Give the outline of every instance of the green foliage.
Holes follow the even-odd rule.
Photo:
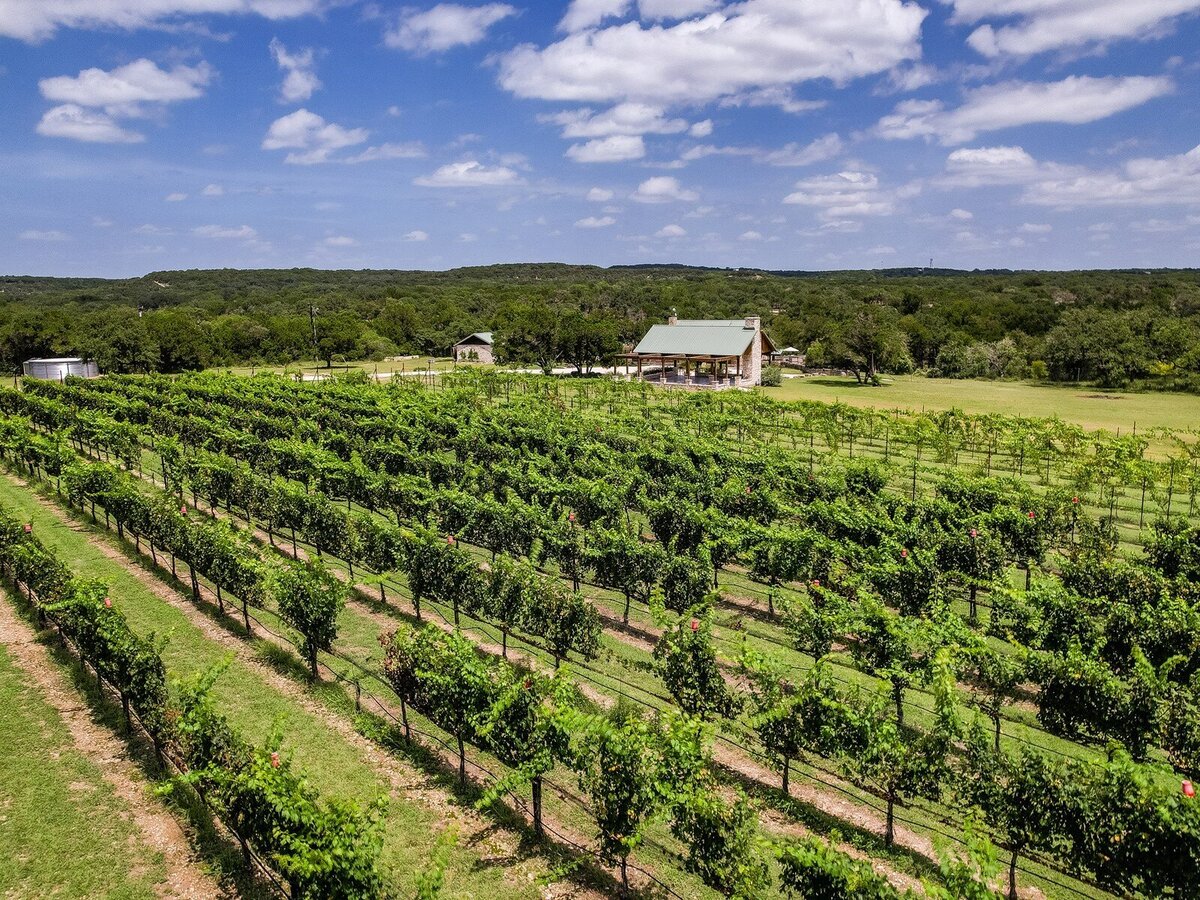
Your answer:
[[[740,708],[738,698],[725,682],[721,674],[712,642],[712,609],[697,607],[680,618],[673,627],[664,631],[654,649],[654,657],[665,686],[679,707],[687,713],[706,719],[713,716],[734,717]]]
[[[752,900],[762,895],[771,882],[765,842],[759,834],[757,812],[740,790],[731,804],[711,790],[697,790],[675,804],[672,821],[672,831],[689,850],[684,867],[700,876],[706,884],[734,900]]]
[[[493,330],[500,360],[548,367],[562,359],[584,369],[644,334],[646,321],[661,321],[673,306],[690,318],[737,318],[756,311],[778,344],[808,348],[809,364],[852,368],[868,379],[872,364],[886,372],[933,366],[945,374],[1011,378],[1028,367],[1035,378],[1098,380],[1109,385],[1139,378],[1167,388],[1190,385],[1197,367],[1196,287],[1187,273],[1046,273],[1033,284],[1022,274],[900,270],[865,273],[732,273],[680,268],[639,267],[607,269],[537,264],[433,272],[284,270],[159,272],[128,280],[6,278],[0,312],[0,367],[12,372],[29,357],[78,353],[98,359],[104,372],[180,371],[207,366],[311,359],[314,353],[308,307],[317,305],[317,350],[323,359],[363,359],[396,353],[445,354],[452,344],[473,331]]]
[[[667,609],[681,614],[703,602],[710,591],[711,566],[710,559],[671,554],[667,558],[661,572],[661,580],[664,604]]]
[[[752,728],[779,764],[819,754],[891,806],[953,786],[946,774],[960,735],[953,701],[960,677],[995,725],[1025,680],[1040,684],[1044,719],[1083,741],[1121,740],[1136,755],[1154,759],[1160,747],[1182,771],[1192,771],[1197,755],[1194,675],[1200,668],[1196,594],[1187,577],[1189,534],[1163,532],[1148,559],[1112,560],[1112,547],[1085,540],[1085,518],[1065,497],[1005,479],[964,476],[938,485],[938,497],[917,499],[888,488],[888,472],[874,462],[808,463],[798,442],[805,429],[828,430],[834,446],[889,427],[893,450],[914,440],[949,466],[962,446],[983,446],[989,434],[1020,444],[1037,479],[1075,454],[1071,478],[1116,479],[1083,471],[1145,451],[1073,431],[955,414],[900,419],[836,408],[780,407],[758,397],[685,397],[659,409],[629,387],[589,382],[557,395],[557,382],[463,375],[435,393],[404,385],[294,384],[272,379],[104,379],[100,384],[36,385],[16,396],[0,391],[0,445],[9,458],[54,465],[50,445],[27,451],[41,428],[80,428],[96,453],[138,440],[162,442],[176,487],[298,535],[353,563],[405,575],[414,593],[535,637],[559,657],[598,650],[599,614],[586,599],[534,567],[556,560],[567,577],[589,568],[599,580],[640,601],[661,593],[679,608],[704,592],[722,564],[768,583],[798,646],[819,657],[838,645],[867,672],[890,681],[897,715],[837,691],[828,665],[791,683],[791,670],[748,655]],[[514,785],[536,782],[554,758],[575,763],[580,748],[562,744],[584,717],[549,686],[460,647],[413,632],[385,644],[385,669],[398,695],[454,735],[505,760]],[[1161,788],[1170,777],[1117,756],[1104,771],[1068,768],[1051,774],[1083,783],[1104,814],[1054,798],[1029,815],[1096,821],[1094,831],[1069,823],[1050,833],[1037,852],[1148,896],[1171,896],[1186,881],[1156,868],[1154,854],[1191,858],[1189,808]],[[65,466],[62,484],[76,503],[96,503],[122,527],[184,557],[216,583],[269,604],[277,591],[272,567],[257,566],[243,533],[190,511],[186,516],[110,465]],[[748,839],[735,803],[703,797],[705,760],[689,718],[649,725],[642,756],[655,770],[656,810],[709,849],[689,863],[710,883],[731,892]],[[680,707],[711,717],[725,687],[703,622],[690,631],[690,616],[667,630],[656,656]],[[988,645],[949,609],[978,587],[988,591],[990,631],[1019,647]],[[899,723],[906,687],[928,684],[937,703],[935,724],[918,729]],[[1028,591],[1006,589],[1005,557],[1024,566],[1048,558],[1045,575]],[[968,892],[983,869],[962,859],[944,873],[950,890]],[[11,566],[30,568],[20,535],[8,529]],[[620,796],[605,814],[624,838],[641,826],[617,821]],[[1112,843],[1138,848],[1112,863]],[[479,546],[495,551],[492,565],[479,564]],[[1062,456],[1042,455],[1052,440],[1063,444]],[[654,540],[639,533],[649,519]]]
[[[446,869],[449,863],[450,854],[458,841],[457,831],[450,825],[440,835],[427,865],[417,876],[416,900],[436,900],[441,896],[444,885]]]
[[[512,787],[530,781],[536,782],[540,797],[540,778],[552,768],[556,761],[567,757],[570,736],[569,723],[579,703],[578,692],[574,685],[558,673],[551,678],[518,668],[499,667],[493,688],[491,705],[476,721],[476,736],[513,770],[513,776],[500,780],[484,797],[483,803],[490,803]],[[537,803],[535,827],[541,829],[539,799]]]
[[[861,717],[863,747],[850,762],[851,775],[857,780],[871,789],[886,802],[885,842],[889,847],[894,841],[894,807],[914,797],[938,799],[948,773],[947,760],[951,736],[939,730],[923,734],[906,733],[898,723],[876,706]]]
[[[154,633],[144,637],[135,633],[103,584],[76,579],[54,553],[7,510],[0,506],[0,570],[22,587],[42,618],[50,618],[75,647],[82,658],[119,693],[127,718],[132,709],[158,748],[169,740],[172,726],[168,712],[168,688],[161,646]]]
[[[642,603],[648,601],[662,565],[662,550],[654,545],[643,543],[637,535],[623,529],[600,529],[594,531],[588,553],[588,561],[599,584],[623,592],[625,599],[624,621],[628,622],[630,602],[635,599]]]
[[[767,752],[778,759],[782,770],[782,790],[788,793],[791,762],[811,753],[833,758],[856,755],[863,747],[860,717],[855,698],[843,696],[836,688],[828,664],[819,661],[798,687],[787,679],[785,666],[778,658],[746,648],[743,652],[742,667],[750,682],[751,724]]]
[[[994,728],[994,745],[999,748],[1001,728],[1001,716],[1004,709],[1011,704],[1017,689],[1026,679],[1026,668],[1022,658],[990,647],[979,647],[972,651],[967,659],[966,675],[974,690],[979,707],[991,718]]]
[[[588,798],[593,817],[599,830],[600,850],[605,859],[620,866],[623,885],[628,886],[628,855],[642,843],[647,827],[660,813],[671,786],[662,777],[664,766],[663,751],[656,740],[654,725],[638,714],[619,707],[612,717],[593,720],[588,729],[577,729],[573,735],[572,764],[578,773],[580,786]]]
[[[814,836],[788,843],[781,848],[779,856],[782,871],[781,878],[784,889],[792,896],[805,900],[897,900],[902,895],[864,860],[856,859],[837,849],[829,842]]]
[[[1051,731],[1068,736],[1097,740],[1112,739],[1121,741],[1135,757],[1144,759],[1149,748],[1159,743],[1162,725],[1161,697],[1165,689],[1164,680],[1139,651],[1135,651],[1135,666],[1128,683],[1116,676],[1104,662],[1084,653],[1076,641],[1065,654],[1043,653],[1031,657],[1031,672],[1042,687],[1038,695],[1039,720]]]
[[[209,693],[224,667],[215,667],[179,687],[178,752],[187,769],[179,781],[195,786],[244,842],[249,842],[288,883],[290,896],[307,900],[371,900],[382,895],[384,884],[378,865],[383,839],[379,821],[384,802],[383,798],[364,811],[344,800],[322,800],[303,774],[294,768],[291,757],[281,752],[282,735],[276,729],[261,746],[252,746],[236,733],[214,706]]]
[[[275,574],[272,587],[281,617],[301,635],[301,650],[309,662],[312,676],[318,678],[318,652],[330,651],[337,636],[337,618],[345,606],[346,587],[325,568],[314,560],[282,567]]]
[[[869,600],[861,605],[859,615],[853,627],[856,640],[851,648],[852,655],[868,671],[891,684],[898,722],[903,723],[903,690],[914,682],[926,669],[930,641],[935,639],[932,629],[920,620],[897,615],[875,601]]]
[[[944,851],[939,851],[939,868],[940,882],[925,881],[923,885],[926,896],[935,900],[999,900],[1000,895],[991,887],[1000,871],[996,849],[981,831],[981,826],[975,821],[968,819],[965,828],[966,854],[952,855]]]

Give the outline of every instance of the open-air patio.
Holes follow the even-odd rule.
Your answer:
[[[762,331],[760,317],[752,316],[737,320],[680,320],[672,314],[667,323],[654,325],[633,350],[619,356],[629,368],[636,369],[636,379],[671,387],[705,389],[719,389],[760,384],[763,356],[774,351],[774,346]]]

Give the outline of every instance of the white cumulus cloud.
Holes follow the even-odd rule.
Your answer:
[[[662,238],[676,238],[686,236],[686,230],[677,224],[668,224],[655,233],[655,237]]]
[[[594,27],[609,18],[624,16],[631,5],[631,0],[572,0],[558,27],[561,31],[572,32]]]
[[[193,66],[180,65],[166,71],[150,60],[142,58],[108,71],[98,68],[85,69],[75,76],[56,76],[40,80],[39,89],[44,97],[58,104],[44,114],[37,127],[39,134],[95,143],[135,143],[144,140],[144,135],[123,127],[118,119],[145,115],[146,104],[158,106],[200,97],[213,76],[213,69],[203,62]]]
[[[517,172],[506,166],[488,166],[476,160],[468,160],[442,166],[432,174],[414,179],[414,184],[429,187],[483,187],[522,185],[523,180]]]
[[[1025,56],[1062,48],[1109,44],[1117,40],[1155,37],[1165,32],[1181,17],[1200,11],[1200,3],[1195,0],[942,0],[953,5],[955,22],[973,24],[990,20],[1001,24],[982,23],[968,38],[968,43],[981,54],[991,57],[1003,55]]]
[[[721,6],[721,0],[639,0],[638,4],[641,17],[648,20],[679,19],[684,19],[695,15],[709,12]]]
[[[790,114],[797,115],[824,108],[827,104],[820,100],[805,100],[796,98],[791,87],[772,86],[744,91],[722,98],[718,104],[722,107],[748,107],[752,108],[775,107]]]
[[[671,119],[666,117],[664,108],[657,105],[626,101],[598,114],[588,108],[544,116],[540,120],[562,126],[562,136],[568,139],[597,138],[615,135],[676,134],[689,130],[688,122],[680,118]]]
[[[471,45],[482,41],[493,25],[517,13],[516,8],[505,3],[490,3],[480,6],[468,6],[452,3],[440,3],[426,11],[407,10],[396,25],[385,34],[385,43],[391,47],[405,50],[420,55],[442,52],[458,46]]]
[[[904,139],[918,137],[937,137],[944,145],[971,141],[979,133],[1038,123],[1082,124],[1099,120],[1143,104],[1172,91],[1174,86],[1170,78],[1141,76],[1071,76],[1058,82],[1030,82],[1010,81],[981,87],[968,92],[962,105],[948,110],[941,101],[910,100],[900,103],[892,114],[881,119],[876,128],[877,134],[888,139]]]
[[[781,88],[820,78],[842,83],[861,76],[885,72],[905,61],[920,57],[920,29],[927,12],[916,4],[895,0],[859,0],[843,3],[803,3],[792,0],[743,0],[702,17],[672,24],[628,22],[575,32],[548,46],[522,45],[500,57],[500,85],[520,97],[562,101],[617,103],[630,100],[662,104],[703,103],[754,89]],[[717,4],[678,0],[640,4],[646,18],[673,13],[670,18],[714,8]]]
[[[698,200],[699,194],[695,191],[683,188],[676,178],[669,176],[656,176],[642,182],[632,197],[635,201],[646,203],[691,202]]]
[[[713,156],[751,157],[757,162],[778,167],[802,167],[830,159],[840,154],[844,146],[842,139],[834,132],[806,144],[790,143],[781,148],[770,150],[754,147],[698,145],[684,152],[680,158],[681,163],[691,162]]]
[[[1038,176],[1029,182],[1021,199],[1028,203],[1061,208],[1120,206],[1133,207],[1175,206],[1180,205],[1196,207],[1200,203],[1200,145],[1186,153],[1162,158],[1142,158],[1130,160],[1116,170],[1072,170],[1066,167],[1044,164],[1039,168]]]
[[[370,134],[366,129],[358,128],[351,129],[332,123],[327,123],[324,118],[305,109],[301,109],[278,119],[272,123],[262,143],[262,148],[268,150],[291,149],[284,161],[288,163],[306,165],[328,162],[330,155],[338,150],[364,143]]]
[[[248,225],[234,226],[204,225],[193,228],[193,234],[202,237],[220,239],[241,239],[250,240],[257,237],[257,231]]]
[[[416,159],[425,158],[428,154],[423,144],[419,142],[409,142],[405,143],[385,143],[367,148],[363,151],[353,156],[340,160],[347,164],[359,164],[367,162],[396,159]]]
[[[1019,146],[996,146],[994,147],[964,148],[953,151],[947,158],[944,177],[940,181],[942,186],[954,188],[969,188],[992,185],[1023,184],[1036,180],[1046,174],[1046,168],[1038,163],[1029,153]]]
[[[583,163],[608,163],[625,161],[643,158],[646,152],[643,138],[639,135],[616,135],[609,137],[593,140],[580,144],[573,144],[566,152],[566,156],[576,162]]]
[[[214,197],[224,196],[225,192],[225,189],[222,185],[214,183],[210,183],[201,192],[203,196]]]
[[[872,216],[889,216],[896,210],[893,194],[883,189],[876,174],[855,170],[848,170],[831,175],[820,176],[800,181],[795,186],[796,190],[784,199],[784,203],[812,207],[819,210],[819,216],[826,221],[835,221]]]
[[[762,154],[761,161],[773,166],[786,167],[801,167],[824,161],[837,156],[842,152],[844,144],[840,136],[834,132],[815,139],[807,144],[790,143],[776,150],[767,151]]]
[[[422,230],[414,230],[403,235],[402,240],[408,242],[422,242],[427,241],[429,237],[428,233]]]
[[[85,69],[76,76],[57,76],[39,80],[39,88],[45,99],[88,107],[103,107],[112,114],[136,114],[140,103],[168,103],[197,98],[203,95],[203,89],[214,75],[211,67],[202,62],[194,66],[180,65],[165,71],[151,60],[142,58],[109,71],[98,68]]]
[[[43,136],[66,138],[79,141],[98,143],[136,143],[144,140],[143,134],[125,129],[106,113],[87,109],[75,104],[64,104],[53,107],[44,114],[36,127],[36,131]]]
[[[606,216],[600,217],[590,216],[578,220],[574,223],[574,227],[584,229],[595,229],[609,227],[616,224],[616,219],[611,216]]]
[[[611,189],[592,187],[585,198],[591,202],[607,202],[613,199],[614,193]]]
[[[276,38],[270,42],[269,49],[277,65],[285,74],[280,90],[280,102],[287,103],[304,102],[323,85],[315,73],[315,50],[308,48],[293,52],[289,51],[283,43]]]
[[[38,42],[52,37],[59,28],[93,28],[112,27],[130,30],[162,24],[182,17],[215,14],[256,14],[274,20],[292,18],[316,12],[326,5],[326,0],[0,0],[0,35],[30,42]]]
[[[936,182],[942,187],[953,189],[1008,185],[1021,188],[1019,202],[1065,210],[1108,207],[1146,208],[1200,205],[1200,145],[1185,153],[1166,157],[1133,159],[1116,168],[1098,169],[1037,160],[1021,147],[964,148],[950,153],[946,161],[945,174]]]
[[[572,0],[558,27],[564,32],[573,32],[596,27],[608,19],[625,17],[634,5],[633,0]],[[637,0],[637,11],[642,19],[651,21],[662,20],[678,20],[709,12],[721,6],[722,0]]]

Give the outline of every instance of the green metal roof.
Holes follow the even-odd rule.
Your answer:
[[[754,340],[755,329],[746,327],[743,320],[679,320],[675,325],[659,324],[653,326],[633,351],[636,354],[665,355],[741,356]]]
[[[459,342],[459,345],[470,343],[484,343],[489,345],[493,344],[493,332],[478,332],[470,335]]]

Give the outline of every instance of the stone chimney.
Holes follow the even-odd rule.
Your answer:
[[[672,326],[677,324],[678,320],[676,310],[673,306],[667,319],[667,324]]]
[[[744,320],[744,328],[754,332],[754,338],[743,359],[742,364],[743,384],[756,385],[761,383],[761,377],[763,361],[762,352],[761,318],[756,316],[746,316]]]

